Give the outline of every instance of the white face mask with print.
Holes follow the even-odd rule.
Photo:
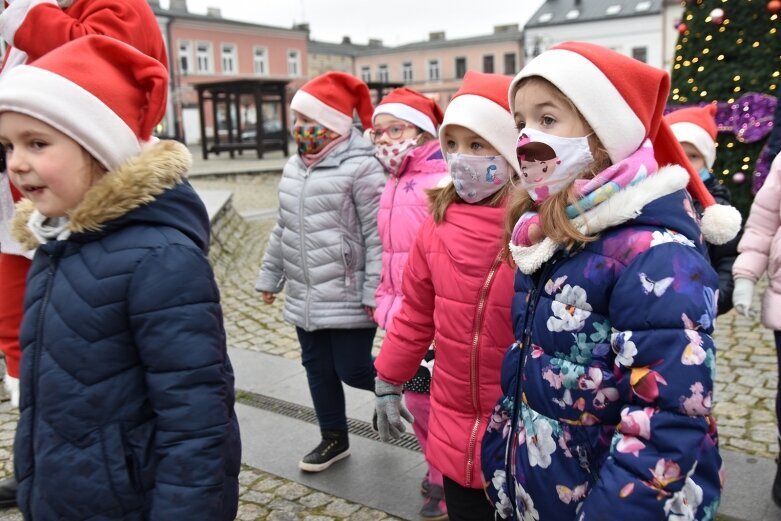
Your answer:
[[[539,204],[549,197],[559,192],[571,184],[594,160],[589,147],[588,138],[591,134],[582,137],[570,138],[559,137],[533,129],[523,129],[520,134],[517,144],[516,151],[521,169],[520,183],[528,192],[531,198]]]
[[[381,143],[373,145],[375,149],[374,154],[390,175],[394,176],[398,175],[401,164],[408,153],[418,145],[418,137],[403,140],[397,143]]]
[[[508,161],[503,156],[479,156],[456,153],[447,153],[447,159],[450,175],[457,193],[466,202],[472,204],[480,201],[498,192],[509,180],[511,169]]]

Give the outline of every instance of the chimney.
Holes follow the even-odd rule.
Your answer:
[[[380,39],[369,39],[368,44],[369,48],[378,48],[383,47],[383,41]]]
[[[148,0],[149,5],[153,8],[160,8],[159,0]]]
[[[297,23],[299,24],[294,24],[293,27],[294,30],[310,32],[310,27],[309,23]]]
[[[343,36],[341,44],[351,44],[351,37],[349,36]]]
[[[443,41],[446,39],[445,36],[445,32],[443,31],[439,31],[437,32],[430,32],[429,35],[429,41]]]
[[[221,8],[217,7],[207,7],[207,16],[215,18],[222,18],[221,13]]]
[[[506,25],[494,25],[494,34],[506,33],[511,32],[519,32],[519,24],[508,24]]]
[[[188,13],[187,0],[170,0],[169,6],[169,10],[182,13]]]

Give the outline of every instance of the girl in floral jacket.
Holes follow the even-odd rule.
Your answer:
[[[715,346],[712,337],[718,279],[704,255],[703,238],[686,187],[706,206],[701,230],[710,242],[723,243],[736,233],[741,220],[735,209],[716,205],[661,117],[669,87],[668,74],[599,46],[568,41],[534,58],[515,78],[508,93],[520,133],[517,148],[523,188],[508,212],[516,220],[526,211],[538,210],[545,239],[527,247],[510,246],[518,268],[513,305],[515,341],[505,355],[500,378],[504,395],[495,407],[482,444],[483,475],[491,498],[501,519],[544,520],[712,520],[720,501],[721,468],[715,422],[711,414]],[[530,145],[552,148],[554,159],[542,166],[527,161],[526,152]]]

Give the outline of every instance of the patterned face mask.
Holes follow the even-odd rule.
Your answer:
[[[418,137],[400,141],[402,142],[387,144],[375,144],[375,155],[380,162],[389,174],[394,176],[398,174],[399,169],[404,158],[417,144]]]
[[[498,192],[505,184],[509,180],[510,166],[506,159],[501,156],[484,156],[466,155],[458,153],[448,153],[447,158],[450,174],[459,197],[468,203],[472,204],[480,201]]]
[[[321,150],[327,143],[327,134],[329,129],[323,126],[316,124],[308,124],[306,125],[297,125],[293,127],[292,134],[297,145],[299,154],[314,154]]]
[[[593,161],[588,142],[588,136],[572,138],[559,137],[532,129],[524,129],[519,136],[516,151],[521,169],[520,183],[528,192],[531,198],[539,204],[549,197],[561,191],[574,181]]]

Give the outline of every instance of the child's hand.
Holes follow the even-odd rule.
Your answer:
[[[374,320],[374,312],[375,308],[370,306],[364,306],[364,308],[366,312],[370,319]]]
[[[276,300],[276,296],[272,293],[267,291],[262,291],[261,293],[263,302],[270,305],[271,304]]]

